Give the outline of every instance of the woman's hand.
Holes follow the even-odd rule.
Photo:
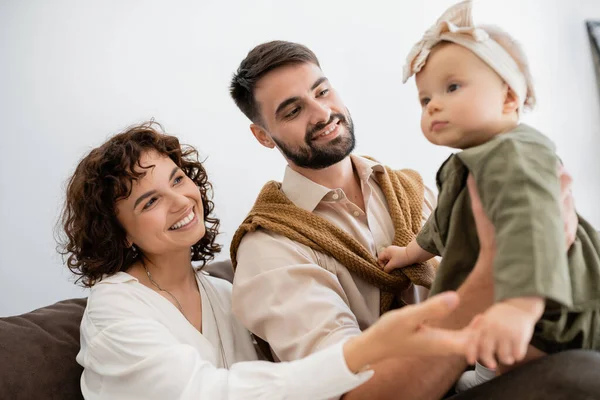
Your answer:
[[[344,351],[348,367],[353,371],[358,371],[370,364],[376,363],[385,359],[409,356],[431,356],[466,355],[467,347],[473,332],[467,328],[460,330],[450,330],[432,327],[427,325],[428,320],[444,318],[458,306],[460,297],[454,292],[445,292],[430,298],[419,304],[406,306],[400,309],[387,312],[374,324],[360,335],[349,340],[344,346]]]

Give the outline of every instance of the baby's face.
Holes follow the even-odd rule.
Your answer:
[[[484,143],[501,130],[507,115],[503,112],[508,92],[508,87],[495,71],[468,49],[453,43],[443,42],[434,48],[427,60],[425,67],[416,75],[416,79],[422,111],[421,128],[427,139],[434,144],[463,149]]]

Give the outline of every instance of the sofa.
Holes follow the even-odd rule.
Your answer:
[[[82,399],[80,388],[80,380],[82,369],[75,360],[79,347],[79,326],[86,304],[86,298],[66,300],[22,315],[0,318],[0,399],[23,400],[41,399],[58,400]],[[515,393],[530,393],[539,392],[537,399],[600,399],[600,381],[596,377],[600,364],[600,354],[591,352],[577,351],[566,359],[563,353],[544,358],[544,362],[533,362],[527,373],[516,376],[511,385],[513,399]],[[469,391],[469,399],[496,400],[507,398],[506,389],[499,380],[494,380],[492,384]],[[233,271],[230,260],[210,263],[203,270],[216,277],[232,281]],[[546,376],[550,385],[543,390],[537,387],[537,376]],[[494,385],[498,386],[493,397],[489,394]],[[555,396],[548,397],[546,393],[559,393]],[[565,398],[565,391],[565,387],[569,394]],[[553,363],[560,367],[552,367]]]
[[[0,318],[0,398],[14,400],[51,399],[62,400],[83,399],[80,389],[80,380],[82,369],[75,359],[79,349],[79,326],[86,304],[85,298],[62,301],[22,315]],[[233,269],[230,261],[221,261],[208,264],[203,269],[213,276],[225,279],[231,282],[233,277]]]

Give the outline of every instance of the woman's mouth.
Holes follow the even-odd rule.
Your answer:
[[[178,230],[187,226],[193,222],[196,218],[195,217],[194,206],[187,215],[177,222],[170,227],[169,230]]]

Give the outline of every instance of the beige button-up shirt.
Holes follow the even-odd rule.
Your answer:
[[[357,335],[376,321],[380,315],[380,290],[352,273],[335,259],[273,232],[261,229],[246,234],[242,240],[237,253],[238,263],[233,286],[233,312],[249,330],[269,342],[277,359],[284,361],[299,359],[352,336]],[[391,244],[394,236],[394,229],[385,198],[374,176],[373,171],[385,171],[383,165],[361,157],[350,155],[360,180],[366,213],[348,199],[342,189],[330,189],[316,183],[287,167],[281,189],[295,205],[325,218],[353,236],[375,256],[384,248]],[[427,296],[428,290],[422,287],[412,286],[403,293],[402,297],[408,303],[419,302]],[[426,187],[423,211],[423,223],[435,207],[435,195]]]

